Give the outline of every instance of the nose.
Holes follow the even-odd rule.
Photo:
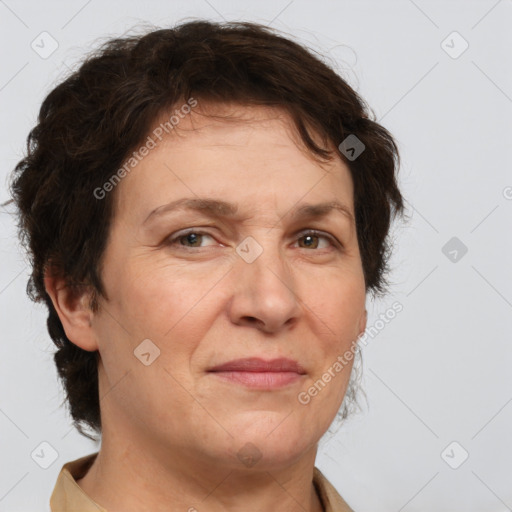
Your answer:
[[[254,327],[266,333],[276,333],[295,324],[299,316],[301,308],[300,301],[296,292],[296,280],[290,267],[280,254],[278,249],[272,250],[265,246],[262,254],[252,263],[248,263],[241,258],[235,263],[235,267],[231,273],[235,283],[233,295],[230,301],[228,314],[232,322],[237,325]]]

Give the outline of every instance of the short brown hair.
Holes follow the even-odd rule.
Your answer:
[[[348,159],[342,151],[335,151],[349,167],[353,181],[356,225],[366,289],[376,295],[387,293],[390,247],[388,233],[392,218],[404,210],[403,199],[397,184],[399,157],[397,145],[388,131],[374,120],[375,116],[357,93],[329,66],[303,46],[264,26],[248,22],[215,23],[198,19],[170,28],[153,30],[141,35],[111,39],[87,57],[80,67],[48,94],[41,106],[37,124],[28,134],[26,155],[14,168],[11,191],[18,210],[19,235],[30,256],[32,269],[27,288],[30,298],[37,302],[44,300],[48,310],[47,329],[57,348],[54,358],[75,426],[83,435],[82,424],[101,434],[101,426],[97,366],[99,353],[84,351],[68,339],[44,284],[44,273],[49,269],[66,279],[69,286],[88,286],[93,290],[92,310],[98,311],[97,296],[107,297],[101,278],[101,263],[114,211],[114,193],[100,200],[93,195],[123,164],[127,157],[145,138],[158,116],[190,97],[219,103],[276,106],[290,114],[304,144],[318,158],[332,160],[334,151],[317,145],[308,132],[309,127],[337,148],[348,135],[354,135],[366,147],[357,159]]]

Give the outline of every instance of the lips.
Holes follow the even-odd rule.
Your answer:
[[[247,388],[269,391],[288,386],[300,382],[306,373],[303,367],[296,361],[285,358],[266,360],[259,358],[245,358],[231,361],[214,367],[209,370],[209,373],[221,379],[224,383],[241,385]]]
[[[291,372],[303,375],[305,371],[299,363],[293,360],[285,358],[281,358],[270,360],[266,360],[258,358],[245,358],[230,361],[214,367],[209,370],[211,372],[274,372],[278,373],[287,372]]]

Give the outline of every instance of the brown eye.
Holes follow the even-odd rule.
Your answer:
[[[181,244],[182,245],[186,245],[189,243],[193,246],[195,247],[199,245],[203,235],[196,233],[190,233],[179,237],[178,241],[179,240]]]
[[[319,236],[315,235],[308,234],[301,237],[301,238],[304,242],[305,246],[308,248],[318,248],[318,244]]]
[[[201,245],[205,238],[211,238],[213,241],[213,237],[207,233],[199,231],[188,231],[190,232],[179,234],[169,239],[168,245],[174,246],[174,245],[185,248],[198,248],[205,247],[205,245]]]
[[[316,231],[307,231],[309,232],[302,233],[298,240],[304,240],[304,245],[300,248],[315,249],[321,249],[338,245],[332,237]],[[328,242],[328,247],[319,247],[320,242],[322,239]]]

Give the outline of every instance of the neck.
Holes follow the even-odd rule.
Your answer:
[[[255,467],[241,469],[218,460],[210,460],[177,447],[171,447],[165,451],[160,447],[143,442],[137,437],[130,436],[126,430],[114,428],[115,434],[107,429],[103,431],[102,445],[98,455],[88,472],[78,483],[87,495],[110,512],[132,512],[149,509],[155,512],[170,512],[179,511],[202,512],[251,511],[271,510],[275,512],[323,512],[323,507],[312,482],[314,463],[317,449],[316,445],[289,466],[274,466],[267,464],[259,469]]]

